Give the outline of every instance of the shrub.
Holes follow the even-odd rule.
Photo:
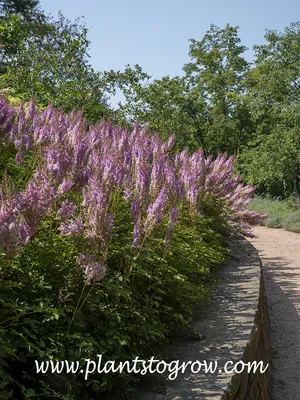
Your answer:
[[[285,220],[283,222],[283,226],[286,230],[298,233],[300,233],[300,209],[289,214]]]
[[[261,221],[261,215],[246,209],[254,189],[241,184],[238,176],[233,176],[233,158],[220,154],[215,161],[205,157],[201,150],[189,155],[187,151],[172,154],[173,137],[166,143],[161,143],[156,135],[150,137],[136,125],[131,134],[109,124],[103,123],[90,127],[78,112],[68,116],[58,113],[50,106],[41,113],[37,110],[33,100],[26,110],[22,104],[16,113],[5,101],[0,100],[0,122],[3,146],[12,146],[17,164],[12,171],[9,167],[0,188],[1,299],[0,334],[2,388],[6,395],[17,398],[46,396],[69,399],[87,399],[98,398],[100,392],[115,389],[124,392],[140,377],[124,374],[92,375],[87,382],[81,374],[70,375],[36,374],[34,360],[76,360],[95,359],[97,354],[103,354],[104,360],[131,360],[138,356],[145,359],[165,355],[165,347],[180,327],[188,327],[195,307],[206,303],[209,299],[210,282],[214,278],[218,265],[227,259],[226,237],[235,233],[251,234],[251,224]]]
[[[166,356],[166,347],[178,328],[189,326],[195,305],[204,305],[209,299],[210,280],[214,277],[218,265],[226,259],[227,252],[224,246],[224,239],[211,228],[216,222],[209,218],[196,218],[192,226],[187,213],[183,214],[178,223],[178,229],[168,250],[163,247],[163,231],[157,232],[155,238],[150,238],[140,254],[134,257],[130,256],[130,238],[128,234],[129,226],[124,221],[117,221],[112,236],[106,276],[101,284],[84,285],[84,273],[74,267],[77,253],[71,239],[53,232],[52,242],[49,241],[49,223],[43,226],[36,237],[13,260],[5,273],[5,278],[1,285],[1,310],[0,335],[2,389],[16,398],[21,398],[27,392],[65,398],[98,398],[100,392],[118,388],[120,393],[126,391],[139,377],[113,374],[92,376],[85,382],[83,376],[46,374],[42,375],[35,373],[35,360],[56,360],[83,361],[88,358],[95,360],[97,354],[103,354],[104,361],[112,360],[123,361],[134,359],[137,355],[141,358],[148,359],[153,355],[162,358]]]
[[[283,228],[295,232],[299,232],[299,224],[300,212],[297,198],[291,197],[285,200],[278,199],[274,198],[265,198],[257,196],[253,201],[249,207],[253,210],[260,213],[267,214],[267,218],[263,222],[267,227],[274,228]]]

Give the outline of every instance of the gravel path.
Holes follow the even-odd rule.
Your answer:
[[[263,262],[264,268],[266,290],[269,307],[271,330],[271,342],[273,350],[273,389],[272,400],[300,400],[300,234],[289,232],[282,229],[272,229],[264,227],[256,227],[254,231],[259,237],[251,240],[252,244],[256,247]]]

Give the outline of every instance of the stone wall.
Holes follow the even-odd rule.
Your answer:
[[[269,328],[270,326],[269,321],[268,308],[265,289],[263,273],[262,271],[260,282],[260,290],[258,306],[252,330],[242,358],[243,362],[263,361],[264,367],[269,363],[269,367],[266,372],[262,374],[245,371],[241,374],[237,374],[233,376],[228,388],[225,392],[221,399],[226,400],[270,400],[271,362],[272,355],[270,341]]]
[[[164,395],[148,388],[141,393],[141,399],[146,400],[194,400],[198,399],[221,400],[268,400],[270,396],[271,350],[269,336],[269,318],[261,262],[256,250],[246,239],[235,240],[231,245],[233,256],[229,264],[222,267],[220,273],[221,280],[217,282],[213,296],[214,302],[194,321],[193,328],[206,338],[200,341],[188,336],[180,338],[173,348],[174,358],[182,362],[195,361],[218,362],[218,370],[214,373],[193,373],[188,369],[173,381],[165,380],[166,388]],[[244,362],[263,361],[264,368],[268,363],[270,365],[264,374],[245,371],[240,374],[226,374],[223,367],[228,360],[235,363],[241,360]]]

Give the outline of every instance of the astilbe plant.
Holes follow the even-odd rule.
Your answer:
[[[28,244],[46,215],[59,224],[58,230],[64,235],[82,239],[86,245],[78,255],[77,262],[84,269],[88,281],[101,281],[104,276],[115,215],[115,207],[118,197],[124,198],[130,207],[133,225],[132,240],[133,249],[138,252],[145,240],[162,222],[166,220],[165,246],[172,240],[181,206],[185,205],[189,208],[191,216],[201,214],[201,202],[209,196],[221,202],[224,216],[228,223],[229,232],[252,236],[251,225],[259,223],[263,216],[247,209],[254,187],[241,185],[239,176],[233,176],[234,157],[221,154],[214,160],[205,157],[202,149],[190,154],[185,150],[174,155],[169,152],[175,140],[172,136],[167,143],[161,142],[158,135],[148,136],[146,129],[142,129],[136,124],[131,134],[105,121],[90,127],[79,112],[68,116],[54,110],[50,104],[43,112],[38,110],[33,99],[26,110],[23,104],[16,111],[0,98],[0,118],[1,140],[15,144],[17,151],[16,162],[21,164],[26,154],[30,155],[37,165],[24,190],[5,192],[5,183],[0,186],[0,247],[8,258],[15,254],[20,246]]]
[[[9,105],[3,98],[0,98],[0,143],[8,140],[10,132],[15,129],[15,124],[14,126],[13,121],[15,113],[14,108],[10,106]]]

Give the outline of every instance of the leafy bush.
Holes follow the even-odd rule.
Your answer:
[[[174,334],[182,327],[188,328],[195,308],[209,302],[209,288],[219,265],[227,259],[226,237],[234,232],[250,235],[251,224],[261,221],[260,215],[245,208],[251,199],[253,188],[241,184],[238,176],[233,176],[233,158],[220,154],[216,160],[207,159],[201,150],[189,155],[187,151],[172,154],[173,137],[166,143],[161,143],[157,135],[150,137],[136,125],[132,134],[106,123],[88,127],[86,122],[78,112],[68,116],[58,113],[50,106],[40,113],[32,100],[26,110],[22,105],[16,113],[4,100],[0,101],[2,146],[11,146],[7,159],[14,153],[17,163],[13,169],[8,168],[0,188],[0,238],[1,256],[0,313],[1,386],[5,398],[51,397],[69,399],[97,399],[102,391],[116,390],[125,394],[140,377],[123,374],[91,375],[86,382],[82,374],[36,374],[34,360],[63,360],[74,361],[95,360],[98,354],[103,354],[104,360],[127,361],[137,357],[148,359],[152,356],[162,358]]]
[[[300,210],[299,210],[291,213],[290,213],[284,221],[283,224],[284,229],[288,230],[293,232],[300,233]]]
[[[130,238],[128,234],[129,227],[124,218],[115,226],[111,243],[106,277],[101,284],[85,285],[83,272],[75,267],[76,251],[71,240],[56,233],[52,233],[52,242],[49,241],[49,222],[43,226],[35,239],[17,255],[5,271],[5,277],[0,286],[1,309],[0,334],[2,390],[16,398],[22,398],[27,392],[72,399],[98,398],[97,393],[118,388],[121,394],[139,378],[132,376],[112,374],[91,376],[88,382],[84,381],[83,376],[44,374],[36,374],[34,360],[64,360],[84,362],[85,358],[96,359],[96,354],[103,354],[104,360],[130,360],[138,356],[147,360],[152,356],[163,358],[166,353],[166,347],[174,333],[181,326],[188,327],[195,305],[201,306],[208,301],[210,281],[215,275],[217,266],[226,259],[227,251],[224,246],[224,239],[210,227],[217,222],[211,218],[196,218],[193,226],[186,214],[180,218],[178,229],[168,250],[163,249],[163,234],[158,232],[156,238],[151,238],[138,257],[130,256]]]
[[[267,214],[267,219],[263,222],[267,227],[274,228],[283,228],[295,232],[299,232],[299,227],[300,211],[298,202],[298,198],[293,197],[283,200],[276,198],[261,197],[256,196],[253,201],[249,207],[250,208],[255,211],[263,214]]]

